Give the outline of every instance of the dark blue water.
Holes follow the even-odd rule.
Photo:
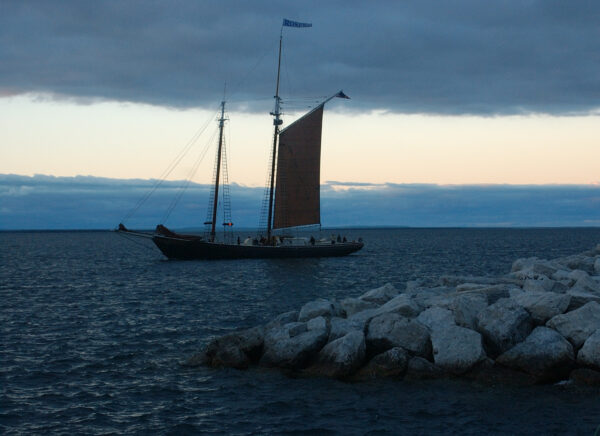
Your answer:
[[[265,322],[282,312],[298,308],[310,299],[354,296],[390,281],[400,287],[406,280],[450,274],[493,275],[507,273],[514,258],[526,256],[556,257],[590,249],[600,242],[600,229],[478,230],[450,229],[347,230],[348,237],[362,236],[368,245],[357,255],[334,259],[217,261],[166,261],[154,247],[136,245],[111,232],[0,233],[0,433],[154,433],[181,434],[192,433],[267,434],[271,433],[412,434],[592,434],[600,423],[600,398],[597,391],[566,389],[554,386],[522,388],[492,387],[457,381],[416,382],[380,381],[353,384],[321,379],[291,379],[273,371],[257,370],[244,371],[183,368],[180,362],[200,349],[213,336]]]

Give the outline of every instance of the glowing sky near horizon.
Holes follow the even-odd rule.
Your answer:
[[[332,110],[326,110],[324,119],[321,181],[387,183],[488,184],[597,184],[600,179],[598,163],[600,159],[600,115],[575,116],[527,115],[498,116],[406,115],[373,111],[359,114],[345,112],[338,103]],[[81,103],[29,94],[0,98],[0,173],[25,175],[42,174],[61,176],[90,175],[115,178],[157,178],[202,125],[211,120],[205,133],[175,171],[168,178],[172,180],[187,178],[195,160],[216,128],[215,113],[198,109],[175,109],[157,106],[109,101]],[[228,121],[230,180],[248,186],[262,186],[265,181],[272,130],[269,115],[231,112]],[[214,152],[212,147],[192,180],[200,184],[211,181]],[[298,115],[289,113],[284,120],[289,123]]]

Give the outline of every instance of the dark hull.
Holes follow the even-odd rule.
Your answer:
[[[151,238],[164,255],[170,259],[180,259],[184,260],[199,259],[218,259],[291,258],[324,257],[344,256],[360,250],[365,245],[361,242],[353,242],[337,243],[329,245],[323,244],[300,246],[278,246],[244,245],[213,243],[202,240],[187,240],[157,235]]]

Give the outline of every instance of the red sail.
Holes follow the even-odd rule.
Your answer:
[[[321,105],[289,126],[280,133],[277,161],[277,167],[273,229],[308,225],[320,223],[320,164],[323,105]]]

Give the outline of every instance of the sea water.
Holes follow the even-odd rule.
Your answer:
[[[600,242],[600,229],[375,229],[323,231],[365,240],[364,250],[344,258],[218,261],[167,261],[148,240],[138,245],[109,232],[0,232],[0,432],[8,434],[86,433],[237,434],[438,434],[593,434],[600,424],[600,398],[598,390],[545,386],[517,388],[448,380],[413,382],[385,380],[351,383],[325,379],[289,378],[274,370],[251,369],[247,371],[184,367],[180,363],[203,347],[212,337],[268,321],[280,313],[298,309],[311,299],[352,297],[389,282],[400,288],[408,280],[452,274],[469,275],[494,275],[507,273],[514,258],[529,256],[551,258],[588,250]]]

